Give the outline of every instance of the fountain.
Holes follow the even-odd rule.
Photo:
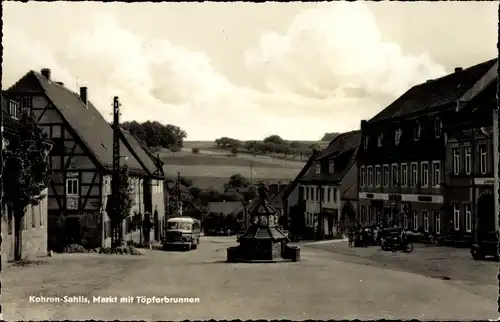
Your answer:
[[[248,227],[245,233],[239,237],[239,246],[227,248],[227,262],[274,262],[291,261],[295,262],[300,260],[300,248],[297,246],[291,246],[287,244],[291,241],[282,230],[278,227],[278,214],[276,210],[268,204],[268,200],[269,188],[262,184],[258,189],[259,195],[259,204],[250,212]]]

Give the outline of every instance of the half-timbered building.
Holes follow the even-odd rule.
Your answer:
[[[447,158],[445,168],[445,202],[450,210],[444,222],[444,230],[450,234],[449,241],[454,242],[470,243],[474,237],[495,231],[494,188],[494,154],[498,147],[493,146],[493,111],[497,106],[496,94],[498,78],[497,72],[498,60],[488,63],[489,69],[458,101],[455,114],[444,123],[444,129],[447,136],[446,152]]]
[[[49,249],[55,249],[67,243],[79,243],[90,247],[111,245],[111,226],[105,210],[106,197],[111,193],[110,184],[113,156],[113,133],[111,127],[90,101],[88,87],[81,87],[80,92],[76,93],[65,87],[63,83],[54,81],[51,77],[51,69],[42,69],[41,72],[31,71],[25,75],[8,90],[9,94],[19,100],[22,108],[32,111],[36,116],[39,124],[49,136],[54,145],[49,158],[52,174],[52,179],[49,187],[48,210],[48,223]],[[164,202],[152,205],[151,187],[156,187],[151,183],[152,179],[161,181],[162,176],[152,176],[151,158],[143,156],[131,138],[123,133],[120,143],[120,165],[127,164],[134,195],[132,199],[135,203],[133,213],[137,217],[143,217],[141,211],[161,210]],[[143,232],[134,224],[134,229],[140,232],[133,234],[125,228],[125,239],[143,238]]]
[[[360,217],[368,222],[375,221],[384,226],[395,225],[437,234],[443,233],[444,223],[450,210],[445,203],[445,184],[444,179],[446,156],[445,136],[443,132],[443,124],[455,111],[458,101],[496,62],[491,60],[465,69],[457,67],[453,73],[437,79],[433,79],[413,87],[370,120],[361,122],[362,144],[358,152]]]
[[[357,172],[356,157],[361,138],[361,131],[353,131],[339,134],[321,153],[316,159],[313,165],[300,181],[300,189],[304,191],[302,195],[306,203],[305,222],[310,227],[315,227],[317,222],[318,237],[337,236],[343,233],[344,224],[350,221],[354,223],[356,214],[357,202]]]
[[[43,256],[47,254],[47,196],[40,201],[38,205],[29,205],[26,209],[21,225],[22,232],[21,245],[22,253],[23,257],[30,257]],[[19,102],[10,97],[2,91],[2,153],[9,148],[9,141],[14,140],[19,130],[19,125],[18,120],[21,114]],[[2,263],[14,259],[15,246],[14,241],[14,215],[12,209],[3,203],[1,208],[2,214],[1,222],[2,243],[1,251]],[[1,172],[8,171],[10,169],[2,167]],[[47,188],[41,193],[47,195]],[[2,188],[9,188],[4,186],[2,181]]]

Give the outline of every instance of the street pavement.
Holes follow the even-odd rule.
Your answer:
[[[343,242],[302,245],[301,261],[296,263],[250,264],[225,264],[226,248],[236,244],[234,237],[203,237],[199,249],[189,252],[165,252],[158,250],[144,250],[145,256],[85,254],[56,255],[40,266],[7,267],[2,270],[2,309],[5,320],[88,320],[189,320],[212,319],[288,319],[295,320],[318,319],[382,319],[461,320],[480,320],[497,318],[498,268],[497,263],[468,261],[460,252],[452,252],[448,260],[439,247],[434,250],[418,247],[410,254],[380,252],[374,247],[363,249],[350,249]],[[55,296],[78,296],[92,298],[99,296],[193,297],[199,299],[199,303],[182,304],[164,303],[98,303],[30,303],[29,297],[34,295]],[[442,261],[445,268],[433,275],[431,270]],[[449,280],[441,279],[438,275],[446,273]],[[425,264],[417,257],[428,258]]]

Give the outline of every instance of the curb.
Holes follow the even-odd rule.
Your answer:
[[[335,239],[331,240],[325,240],[319,241],[303,242],[298,244],[307,245],[313,245],[324,244],[337,243],[342,242],[346,242],[349,240],[347,239]]]

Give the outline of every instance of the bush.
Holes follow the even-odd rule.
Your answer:
[[[108,247],[103,248],[99,247],[92,249],[87,249],[81,245],[76,244],[72,244],[65,247],[63,253],[88,253],[111,254],[115,254],[138,255],[143,255],[137,248],[127,242],[128,246],[122,246],[114,248]]]
[[[90,251],[81,245],[77,244],[72,244],[65,246],[63,250],[63,253],[89,253]]]
[[[192,149],[192,153],[197,155],[198,154],[200,153],[200,149],[197,147],[193,147]]]

